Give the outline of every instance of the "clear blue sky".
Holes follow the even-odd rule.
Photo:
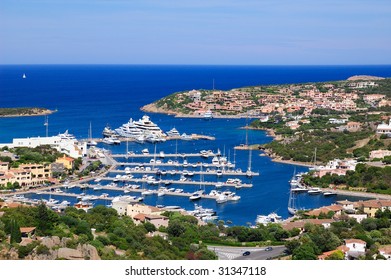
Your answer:
[[[0,0],[0,64],[188,64],[254,64],[258,65],[345,64],[391,64],[391,0],[385,0],[196,0]]]

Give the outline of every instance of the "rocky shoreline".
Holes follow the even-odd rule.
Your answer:
[[[0,115],[0,118],[5,118],[22,117],[27,117],[42,116],[52,114],[56,112],[57,112],[57,110],[41,109],[33,108],[33,113],[26,113],[14,114],[10,114]]]
[[[177,111],[163,109],[158,107],[153,103],[144,106],[140,108],[141,111],[151,113],[159,113],[164,114],[171,115],[177,118],[202,118],[202,116],[190,114],[186,114],[175,112]],[[213,115],[213,118],[226,119],[235,119],[246,118],[247,116],[240,114],[238,115]]]

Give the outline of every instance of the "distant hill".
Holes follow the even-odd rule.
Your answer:
[[[365,80],[367,81],[370,80],[382,80],[386,78],[382,77],[373,76],[365,75],[356,75],[351,77],[350,77],[346,80],[350,81]]]

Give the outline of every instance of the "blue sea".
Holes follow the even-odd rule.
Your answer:
[[[372,75],[386,77],[391,77],[391,66],[226,66],[108,65],[5,65],[0,67],[0,107],[43,107],[59,111],[49,116],[49,135],[55,135],[67,129],[78,138],[87,138],[91,121],[93,137],[101,137],[102,130],[108,124],[114,129],[132,118],[137,119],[144,115],[140,107],[175,92],[196,89],[216,89],[226,90],[246,86],[343,80],[354,75]],[[205,207],[216,209],[219,219],[238,225],[244,225],[254,222],[258,214],[267,214],[274,211],[284,217],[288,217],[287,207],[289,186],[288,181],[294,172],[307,171],[305,167],[272,162],[269,158],[253,151],[252,158],[252,168],[261,174],[252,179],[253,188],[236,190],[242,200],[218,205],[214,200],[202,199],[198,203]],[[196,152],[204,149],[221,150],[231,161],[235,160],[238,168],[247,169],[249,155],[248,151],[234,151],[233,147],[245,142],[245,130],[241,129],[247,122],[243,119],[215,119],[208,121],[199,119],[177,118],[161,114],[148,114],[154,122],[166,131],[174,127],[181,133],[198,133],[216,137],[215,141],[202,140],[198,141],[172,141],[157,145],[157,151],[172,152],[176,149],[180,152]],[[45,136],[44,116],[33,117],[0,118],[0,143],[10,143],[14,137]],[[347,199],[341,196],[334,197],[312,196],[301,194],[298,198],[298,204],[306,209],[332,204],[335,200]],[[179,205],[191,211],[195,205],[186,198],[167,196],[162,197],[148,196],[144,201],[148,204]],[[249,131],[249,143],[266,143],[272,140],[264,131]],[[129,145],[129,149],[138,152],[147,147],[153,152],[153,145],[141,145],[133,143]],[[126,152],[125,144],[113,147],[104,146],[116,153]],[[176,186],[189,191],[195,190],[196,186]],[[217,180],[212,175],[204,180]],[[21,79],[24,72],[27,79]],[[190,157],[189,161],[199,161]],[[212,188],[205,187],[208,193]],[[96,201],[103,204],[108,202]],[[200,179],[195,176],[194,180]]]

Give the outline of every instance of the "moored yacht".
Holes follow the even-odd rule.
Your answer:
[[[211,110],[206,111],[203,115],[203,119],[208,120],[212,119],[213,118],[213,114]]]
[[[58,135],[61,139],[62,140],[70,140],[75,141],[77,140],[74,135],[69,133],[67,129],[64,133],[59,133]]]
[[[109,125],[105,125],[107,126],[103,129],[102,133],[103,137],[109,137],[118,135],[115,131],[111,129]]]
[[[175,127],[170,130],[171,131],[166,132],[167,136],[172,137],[179,137],[180,135],[180,134],[176,128]]]
[[[315,188],[312,188],[308,190],[308,194],[320,194],[321,193],[321,189],[317,187],[313,187]]]
[[[150,120],[149,116],[145,115],[142,118],[137,121],[133,121],[134,126],[139,129],[145,134],[150,134],[148,133],[154,134],[159,137],[161,137],[165,136],[165,135],[161,129],[154,123]]]
[[[267,215],[257,215],[256,223],[258,224],[262,224],[267,225],[269,223],[279,223],[283,220],[281,220],[281,216],[278,215],[274,212],[271,213]]]

